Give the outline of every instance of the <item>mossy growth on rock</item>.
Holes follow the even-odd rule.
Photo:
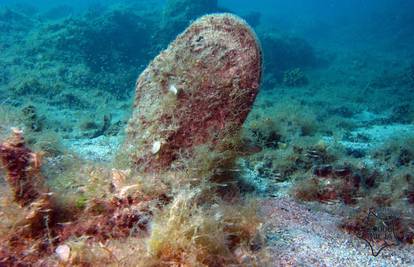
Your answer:
[[[12,221],[22,217],[31,218],[31,225],[10,223],[5,227],[0,224],[0,245],[0,263],[9,266],[26,265],[65,266],[91,266],[100,265],[135,266],[198,266],[261,265],[266,256],[260,254],[264,245],[261,235],[261,221],[253,202],[243,200],[232,182],[228,182],[239,144],[241,127],[256,97],[261,77],[261,51],[254,34],[243,20],[228,14],[204,16],[195,22],[149,65],[139,77],[133,115],[129,122],[125,146],[121,148],[130,158],[126,169],[117,169],[105,164],[91,164],[63,155],[68,161],[68,167],[51,160],[48,175],[55,174],[59,181],[50,182],[52,186],[61,183],[66,185],[52,194],[45,190],[31,190],[36,184],[29,179],[32,171],[40,172],[41,157],[25,147],[22,136],[17,131],[15,138],[0,145],[1,158],[8,173],[8,181],[15,193],[21,189],[13,181],[28,180],[23,186],[26,191],[16,196],[16,201],[35,210],[27,215],[22,211],[0,213],[1,222],[6,215]],[[0,208],[8,207],[7,196],[0,195]]]
[[[40,197],[42,190],[43,177],[40,174],[40,155],[32,152],[29,148],[27,148],[21,131],[17,129],[13,129],[11,137],[0,145],[0,159],[7,173],[6,179],[10,187],[13,192],[14,200],[22,206],[27,206],[36,199]]]
[[[138,79],[133,114],[128,124],[125,148],[132,160],[133,165],[148,172],[167,171],[176,168],[177,158],[192,160],[198,155],[194,152],[195,148],[202,145],[215,152],[223,152],[228,149],[228,140],[237,136],[257,94],[261,77],[261,50],[254,33],[246,23],[233,15],[221,14],[203,17],[195,22],[164,51],[156,57]]]

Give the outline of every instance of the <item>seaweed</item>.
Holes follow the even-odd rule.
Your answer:
[[[11,138],[0,145],[0,155],[14,199],[22,207],[14,212],[6,206],[11,204],[8,195],[2,195],[0,203],[6,205],[5,212],[0,217],[7,216],[12,223],[0,229],[9,232],[0,236],[0,265],[89,265],[125,263],[135,259],[135,264],[141,264],[157,266],[161,264],[198,264],[222,266],[229,264],[258,264],[263,261],[258,256],[265,244],[260,234],[261,221],[254,203],[241,199],[235,177],[231,174],[240,149],[240,129],[252,105],[259,86],[261,75],[261,51],[254,34],[245,22],[230,14],[217,14],[203,17],[194,23],[180,38],[189,38],[197,43],[191,44],[179,39],[157,57],[143,73],[139,79],[137,89],[144,80],[146,73],[163,67],[162,57],[171,52],[170,65],[153,77],[155,87],[145,93],[161,94],[160,103],[168,103],[164,110],[157,109],[163,106],[155,102],[147,103],[139,102],[143,92],[138,89],[133,115],[128,125],[129,134],[124,144],[142,155],[143,162],[129,159],[125,169],[116,169],[110,164],[89,163],[70,154],[60,154],[42,161],[43,153],[35,152],[28,148],[20,131],[15,130]],[[194,45],[206,50],[205,56],[215,59],[219,64],[212,63],[204,73],[192,72],[192,68],[204,69],[202,58],[198,61],[193,58],[193,54],[183,55],[176,71],[183,75],[179,85],[173,78],[169,83],[165,83],[180,53],[189,53]],[[194,28],[204,27],[205,39],[221,35],[224,39],[210,39],[215,42],[225,42],[233,47],[245,47],[240,52],[223,46],[223,53],[232,52],[232,57],[216,57],[209,49],[209,45],[203,47],[192,37],[201,33]],[[149,150],[139,142],[148,138],[138,125],[143,124],[156,135],[161,136],[166,130],[170,134],[161,142],[152,142]],[[38,112],[30,106],[25,109],[28,128],[33,136],[46,130],[32,125],[38,118]],[[105,134],[110,129],[111,119],[108,115],[93,136]],[[141,247],[123,251],[118,249],[140,243]],[[152,119],[148,121],[137,115],[136,109]],[[171,109],[177,109],[177,117],[171,115]],[[128,253],[139,251],[140,258]],[[223,75],[221,80],[216,79],[214,73]],[[194,110],[194,104],[206,110]],[[147,108],[148,114],[141,110],[141,105]],[[228,72],[228,66],[232,66],[235,72]],[[233,61],[234,56],[245,59]],[[171,122],[174,127],[166,129]],[[44,163],[47,168],[41,168]]]
[[[11,137],[0,145],[0,157],[3,166],[7,171],[7,177],[6,179],[13,193],[14,200],[22,206],[26,206],[41,196],[43,179],[40,175],[41,159],[41,154],[34,153],[26,147],[21,130],[13,128]]]
[[[148,242],[150,256],[156,259],[152,266],[171,264],[195,266],[199,265],[208,266],[227,266],[231,264],[258,264],[263,261],[247,251],[254,251],[264,245],[256,235],[261,223],[255,212],[254,203],[231,205],[224,203],[217,203],[211,207],[206,207],[205,204],[197,205],[200,201],[196,199],[202,195],[202,191],[184,190],[177,194],[170,208],[166,209],[159,215],[154,223]]]

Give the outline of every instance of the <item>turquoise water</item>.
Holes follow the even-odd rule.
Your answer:
[[[363,221],[370,210],[390,209],[384,216],[392,217],[387,223],[398,228],[392,238],[399,245],[386,248],[375,258],[367,247],[354,257],[362,265],[395,264],[398,259],[409,267],[413,262],[411,245],[414,241],[414,221],[411,217],[414,199],[414,2],[401,0],[336,1],[310,0],[279,1],[275,0],[242,1],[128,0],[52,1],[14,1],[0,0],[0,141],[7,140],[12,126],[22,129],[29,149],[44,152],[42,169],[48,186],[55,191],[78,194],[82,189],[76,188],[75,171],[83,164],[105,167],[110,172],[126,137],[125,130],[132,113],[137,78],[153,59],[196,19],[205,14],[228,12],[242,17],[256,33],[263,51],[263,70],[260,91],[240,132],[242,151],[235,163],[242,196],[277,203],[289,199],[313,211],[336,216],[337,233],[346,233],[365,244],[373,224]],[[278,238],[266,232],[264,236],[266,246],[276,249],[271,253],[275,266],[284,266],[277,253],[285,255]],[[340,266],[340,260],[331,262],[329,258],[340,259],[340,257],[321,253],[317,265]],[[294,265],[312,266],[310,258],[300,255]],[[1,248],[0,266],[8,266],[6,249]],[[1,171],[0,175],[7,179],[7,171]],[[378,261],[365,262],[369,257]],[[0,184],[7,189],[3,178]]]

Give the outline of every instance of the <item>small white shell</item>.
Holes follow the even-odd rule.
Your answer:
[[[65,245],[59,245],[56,249],[55,251],[58,257],[61,261],[65,262],[69,261],[70,257],[71,250],[69,246],[64,244]]]
[[[172,94],[177,95],[178,91],[178,90],[175,85],[176,84],[171,84],[169,87],[169,92],[174,93]]]
[[[157,141],[153,143],[152,148],[151,150],[152,154],[157,154],[160,150],[161,146],[161,142],[159,141]]]

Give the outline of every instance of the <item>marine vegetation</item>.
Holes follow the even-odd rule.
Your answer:
[[[47,0],[46,6],[13,3],[0,9],[0,266],[369,266],[412,266],[414,262],[414,205],[414,112],[413,15],[406,1],[390,1],[399,7],[376,13],[373,8],[387,1],[368,1],[355,13],[350,7],[359,0],[339,1],[334,5],[304,4],[311,1],[275,1],[157,0],[109,0],[104,3],[76,0],[67,6]],[[386,240],[373,236],[374,231],[383,229],[391,229]],[[390,243],[380,254],[374,247]],[[238,16],[216,12],[235,12]],[[270,10],[262,9],[267,1]]]
[[[11,137],[0,144],[0,157],[7,175],[7,182],[12,195],[2,196],[2,218],[8,222],[1,227],[0,263],[7,265],[46,265],[89,266],[104,264],[159,266],[171,265],[182,266],[227,266],[231,264],[260,264],[265,259],[260,228],[262,223],[257,214],[254,202],[242,198],[231,172],[238,149],[239,131],[249,112],[259,88],[261,76],[261,51],[254,33],[244,21],[230,14],[217,14],[202,17],[189,26],[172,44],[151,62],[138,79],[133,115],[128,124],[126,140],[119,157],[125,152],[130,155],[123,169],[83,164],[72,182],[82,184],[77,192],[61,190],[52,191],[44,181],[42,173],[42,154],[33,152],[26,146],[22,132],[14,128]],[[35,122],[34,108],[26,107],[26,113]],[[209,154],[212,160],[197,169]]]

